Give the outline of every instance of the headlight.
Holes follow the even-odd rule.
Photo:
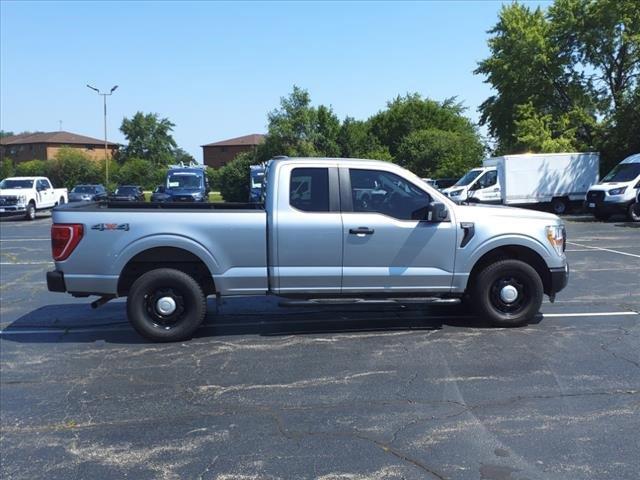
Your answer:
[[[546,226],[546,235],[547,239],[558,255],[562,256],[564,251],[565,245],[565,230],[564,226],[560,225],[552,225],[550,226]]]
[[[457,190],[452,191],[448,194],[451,196],[459,196],[463,191],[463,189],[459,189]]]
[[[26,196],[24,195],[20,195],[19,197],[18,195],[17,205],[25,205],[26,203]]]
[[[625,187],[622,187],[610,190],[608,192],[609,195],[619,195],[623,194],[626,191],[627,187],[628,186],[623,186]]]

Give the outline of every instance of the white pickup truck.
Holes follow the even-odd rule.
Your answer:
[[[54,188],[48,178],[44,177],[10,177],[0,181],[0,216],[11,216],[22,215],[28,220],[34,220],[36,216],[36,211],[47,210],[68,202],[68,193],[66,188]]]

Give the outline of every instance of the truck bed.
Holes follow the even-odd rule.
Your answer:
[[[211,203],[179,202],[159,202],[155,203],[147,202],[123,202],[104,201],[100,202],[80,202],[68,203],[57,208],[57,210],[68,210],[88,212],[93,211],[93,212],[113,209],[141,211],[146,210],[170,210],[201,211],[211,210],[222,211],[227,210],[231,211],[246,210],[264,210],[264,204],[260,203],[238,202],[215,202]]]

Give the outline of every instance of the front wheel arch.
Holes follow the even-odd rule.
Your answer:
[[[487,252],[478,259],[471,270],[468,281],[467,288],[468,292],[472,288],[479,273],[481,271],[489,265],[498,261],[511,259],[520,260],[530,265],[535,269],[543,283],[544,293],[550,295],[552,284],[550,271],[545,261],[537,252],[530,248],[519,245],[510,245],[498,247]]]

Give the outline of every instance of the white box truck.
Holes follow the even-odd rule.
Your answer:
[[[443,191],[452,199],[459,202],[474,202],[524,206],[536,204],[548,204],[554,213],[561,214],[565,212],[570,202],[583,202],[587,192],[592,185],[599,181],[599,154],[594,152],[580,153],[570,153],[529,154],[509,155],[485,159],[482,167],[470,170],[453,186]]]

